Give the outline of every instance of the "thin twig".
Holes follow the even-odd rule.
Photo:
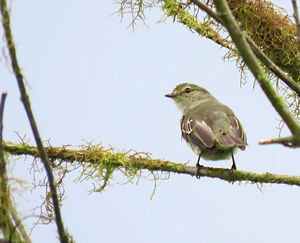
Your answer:
[[[134,155],[128,155],[128,153],[112,152],[104,148],[92,149],[73,150],[63,147],[59,148],[55,147],[45,147],[49,156],[55,164],[55,160],[79,164],[81,164],[80,168],[84,168],[84,166],[90,168],[100,164],[105,167],[106,166],[110,168],[119,168],[143,170],[169,172],[188,175],[195,176],[197,169],[196,167],[188,166],[185,164],[174,163],[169,161],[157,159],[152,159],[148,157],[142,157],[138,152]],[[201,167],[200,176],[204,177],[215,178],[230,182],[235,182],[244,181],[254,183],[266,183],[283,184],[300,186],[300,176],[294,176],[274,174],[269,172],[263,173],[259,173],[237,170],[236,172],[229,169],[204,167]],[[41,157],[36,147],[23,144],[16,144],[7,142],[4,146],[5,151],[13,155],[29,155],[37,158]]]
[[[298,51],[298,55],[300,51],[300,24],[298,11],[297,2],[296,0],[292,0],[292,1],[294,12],[293,17],[294,15],[296,26],[296,32],[298,43],[299,48]]]
[[[227,4],[226,0],[214,0],[215,5],[217,9],[219,17],[223,20],[221,21],[228,31],[240,54],[243,60],[250,70],[260,85],[265,94],[275,109],[281,117],[285,122],[292,133],[294,137],[294,145],[300,146],[300,126],[298,122],[293,115],[289,110],[285,104],[282,98],[276,91],[272,85],[270,81],[266,76],[262,68],[247,42],[243,32],[239,28]]]
[[[255,55],[259,58],[261,62],[275,74],[288,86],[293,90],[300,96],[300,85],[295,82],[292,78],[281,70],[264,52],[259,49],[259,48],[251,38],[246,33],[245,35],[246,39]],[[205,12],[216,21],[221,24],[222,24],[222,19],[210,8],[209,7],[198,0],[189,0],[192,2]]]
[[[46,171],[49,183],[54,210],[60,241],[64,243],[69,241],[69,240],[64,228],[60,210],[58,197],[57,196],[57,190],[55,186],[55,182],[46,152],[45,151],[39,133],[35,119],[32,112],[29,97],[26,91],[23,79],[23,75],[19,66],[18,61],[16,55],[16,50],[11,31],[10,26],[10,19],[9,14],[7,8],[6,0],[0,0],[0,4],[2,17],[2,22],[4,30],[5,36],[13,70],[17,81],[21,96],[21,100],[23,104],[28,117],[33,134],[38,148],[41,155],[41,159]]]
[[[288,137],[283,137],[270,139],[264,140],[259,141],[260,146],[261,145],[272,144],[281,144],[287,147],[293,147],[295,148],[300,146],[295,146],[294,137],[295,136],[290,136]]]
[[[6,174],[6,164],[4,156],[3,145],[3,124],[4,108],[5,102],[7,95],[7,93],[2,93],[1,97],[0,110],[0,177],[1,177]]]

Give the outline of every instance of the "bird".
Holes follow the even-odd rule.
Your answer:
[[[232,161],[231,171],[236,170],[236,165],[234,157],[234,154],[238,149],[245,150],[247,145],[247,137],[241,123],[230,108],[220,102],[205,89],[195,84],[183,83],[176,86],[172,93],[164,95],[174,100],[182,114],[180,125],[181,131],[181,136],[198,156],[196,167],[196,177],[200,178],[199,173],[202,166],[200,163],[200,158],[204,158],[206,160],[223,160],[231,157]]]

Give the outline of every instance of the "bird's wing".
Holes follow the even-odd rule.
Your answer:
[[[231,109],[221,103],[209,101],[201,103],[197,106],[190,110],[182,117],[181,124],[182,137],[188,142],[192,142],[195,146],[196,145],[201,149],[217,147],[225,149],[232,147],[238,147],[243,150],[247,144],[247,139],[245,133],[241,124],[234,114]]]
[[[238,119],[234,116],[228,116],[231,126],[231,132],[226,132],[222,130],[219,131],[214,134],[213,129],[213,124],[209,119],[204,120],[200,120],[185,116],[183,116],[181,122],[181,128],[182,136],[187,142],[191,142],[195,145],[197,145],[200,149],[211,148],[215,146],[220,147],[218,146],[225,147],[238,147],[243,151],[247,145],[247,139],[244,131]]]
[[[181,128],[182,136],[187,142],[191,142],[196,145],[200,148],[212,148],[215,144],[215,140],[213,132],[211,127],[203,120],[197,120],[190,117],[183,116],[181,122]]]

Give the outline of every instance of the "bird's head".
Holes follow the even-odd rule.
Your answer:
[[[164,95],[167,97],[173,99],[181,111],[183,111],[192,107],[198,104],[203,100],[207,98],[212,97],[210,93],[205,89],[199,86],[192,84],[187,83],[183,83],[176,86],[172,93]]]

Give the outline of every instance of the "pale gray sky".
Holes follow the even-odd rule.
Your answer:
[[[270,146],[257,146],[258,140],[277,136],[278,116],[259,88],[252,90],[253,78],[249,73],[248,84],[240,88],[239,75],[234,62],[224,62],[221,57],[226,53],[210,41],[193,34],[180,24],[171,22],[157,24],[162,12],[157,8],[147,13],[149,29],[141,25],[137,26],[134,33],[128,28],[129,18],[125,18],[122,24],[117,15],[110,16],[119,7],[110,1],[57,1],[13,0],[12,5],[12,28],[16,44],[19,61],[26,78],[34,112],[43,140],[49,139],[53,147],[67,144],[80,145],[87,141],[100,142],[107,147],[111,145],[120,150],[132,149],[152,153],[153,158],[159,158],[181,163],[195,164],[197,157],[180,137],[179,124],[180,114],[173,102],[163,96],[181,82],[190,82],[203,86],[222,102],[231,107],[243,124],[248,137],[249,147],[236,155],[237,169],[259,172],[270,172],[295,175],[300,175],[299,150],[292,150],[278,145]],[[232,184],[216,179],[203,178],[199,181],[192,177],[172,174],[169,180],[159,181],[154,198],[150,199],[155,182],[141,179],[138,184],[119,185],[127,179],[117,172],[111,185],[102,193],[87,194],[92,187],[91,183],[75,184],[70,176],[66,182],[66,198],[62,208],[62,214],[67,228],[77,242],[113,242],[149,243],[214,242],[243,243],[262,242],[299,242],[298,225],[300,214],[299,204],[300,200],[299,188],[282,185],[264,185],[261,190],[249,183]],[[6,141],[19,142],[14,130],[30,139],[30,143],[34,144],[26,116],[20,101],[15,79],[2,55],[0,69],[0,91],[8,91],[8,96],[5,109],[4,134]],[[40,203],[39,191],[24,192],[22,198],[16,194],[18,207],[23,216],[29,215],[29,210]],[[31,235],[34,242],[57,242],[56,228],[52,225],[36,227]],[[16,161],[12,176],[25,179],[29,188],[32,180],[29,171],[30,159]],[[231,161],[203,162],[206,166],[231,167]],[[35,219],[27,219],[23,222],[30,228]],[[290,9],[291,2],[277,2]],[[1,48],[5,45],[1,37]],[[4,35],[1,27],[0,36]],[[290,134],[285,130],[284,135]]]

